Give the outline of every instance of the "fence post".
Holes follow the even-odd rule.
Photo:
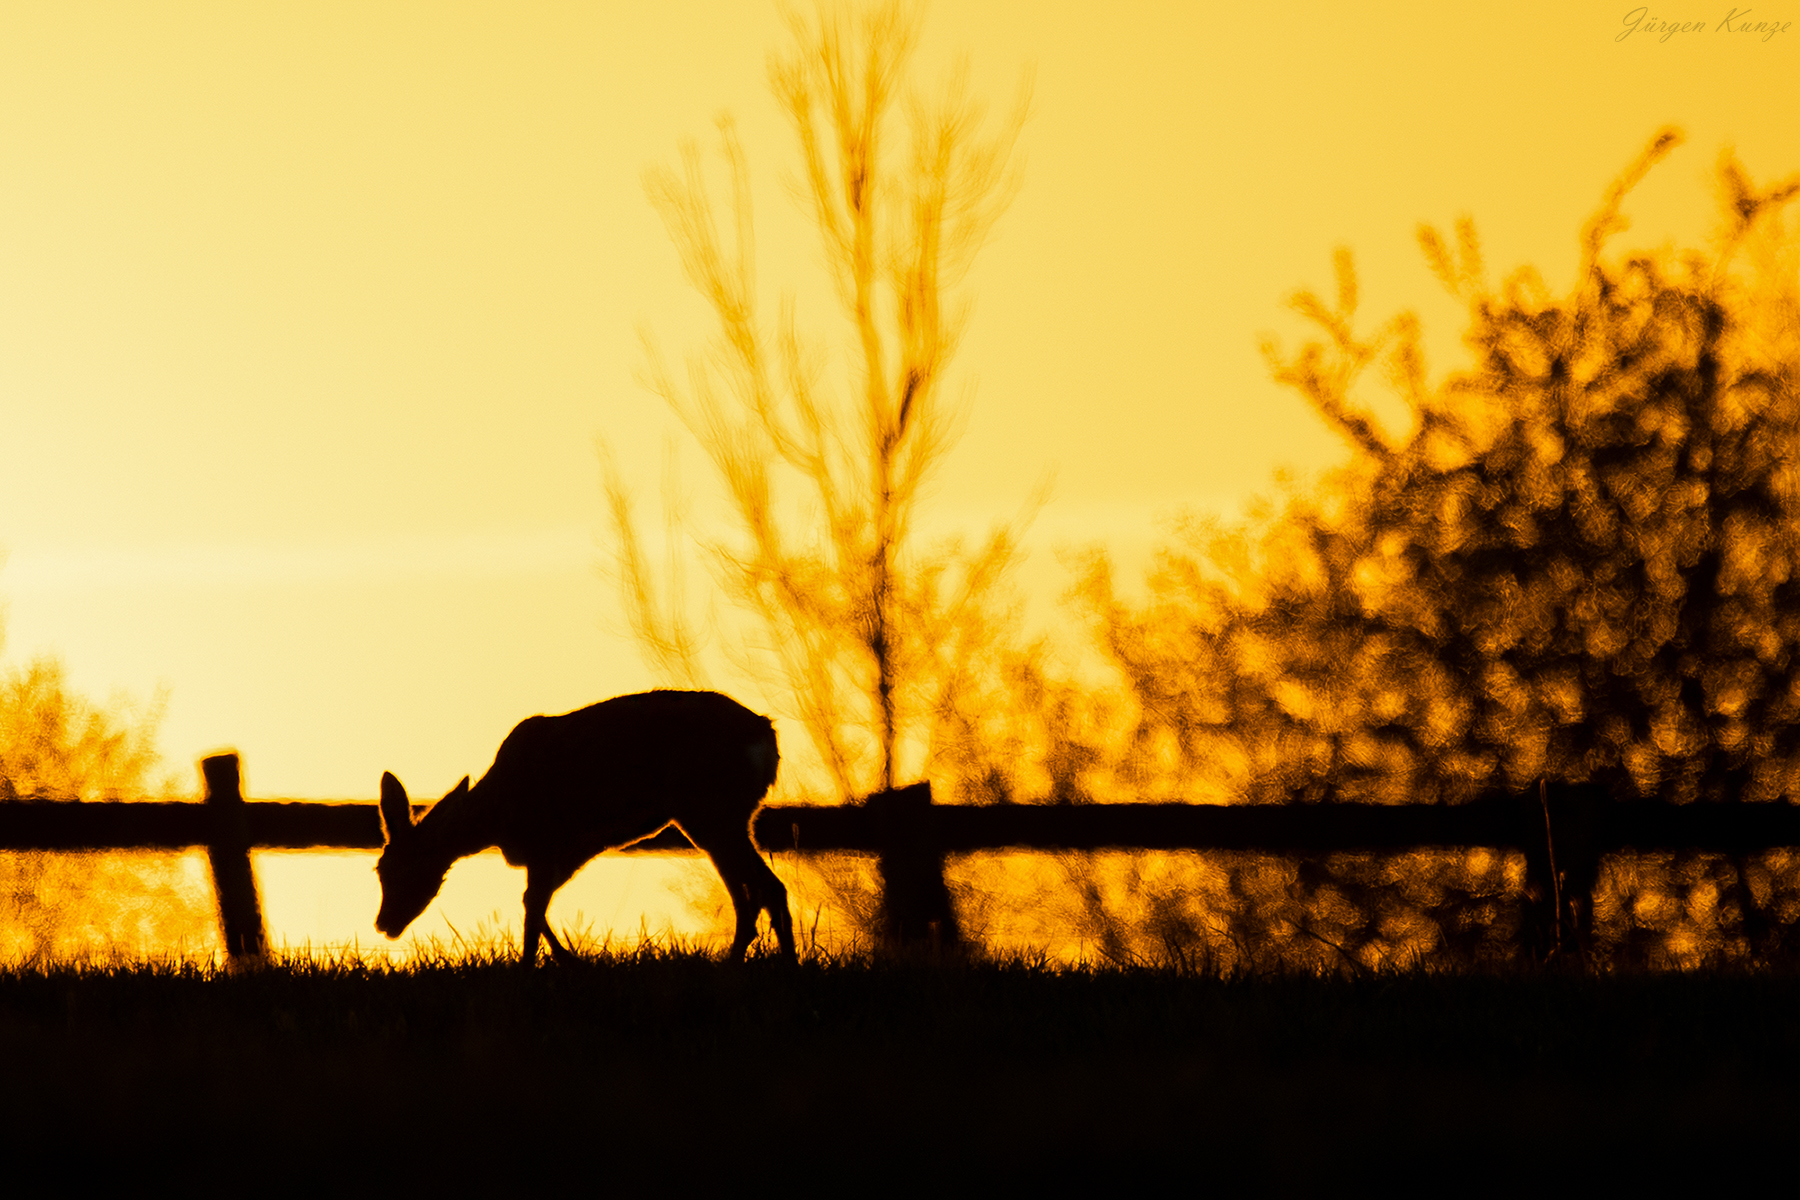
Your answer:
[[[1591,946],[1594,896],[1602,857],[1602,829],[1612,798],[1597,784],[1554,783],[1518,798],[1525,832],[1521,838],[1526,860],[1526,949],[1535,959],[1545,960],[1560,946],[1564,954],[1584,955]]]
[[[241,788],[239,758],[234,752],[205,757],[200,764],[206,790],[205,802],[209,815],[208,854],[226,951],[234,964],[259,958],[265,953],[266,937],[257,889],[251,865],[248,816]]]
[[[881,920],[883,940],[891,947],[927,945],[936,950],[960,949],[960,930],[943,876],[943,857],[930,828],[932,796],[929,782],[869,795],[865,803],[874,819],[880,842],[878,868],[882,881]]]

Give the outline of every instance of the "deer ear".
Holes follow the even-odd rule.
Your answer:
[[[459,784],[444,799],[449,799],[467,794],[470,789],[470,777],[465,775]]]
[[[381,793],[379,808],[385,843],[392,843],[396,835],[408,832],[413,828],[410,802],[404,786],[392,773],[384,773],[381,782]]]

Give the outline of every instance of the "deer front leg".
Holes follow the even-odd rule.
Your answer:
[[[536,965],[539,938],[547,931],[547,899],[536,900],[529,885],[523,899],[525,911],[522,946],[522,964],[528,967]]]
[[[560,962],[571,962],[577,957],[564,946],[551,930],[547,920],[547,908],[551,897],[572,872],[562,871],[544,871],[537,868],[528,868],[526,888],[523,899],[525,912],[522,960],[525,965],[531,966],[536,964],[539,938],[547,940],[555,959]]]

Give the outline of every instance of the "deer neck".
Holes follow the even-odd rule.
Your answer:
[[[446,865],[497,844],[497,831],[490,821],[485,820],[481,805],[475,803],[476,793],[471,791],[462,795],[448,797],[433,806],[417,824],[416,829],[423,844],[434,857],[442,859]]]

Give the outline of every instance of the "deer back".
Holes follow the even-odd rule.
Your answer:
[[[561,716],[536,716],[522,721],[502,743],[493,765],[467,797],[468,817],[487,827],[510,861],[527,863],[543,855],[589,855],[654,833],[672,820],[685,826],[744,828],[776,776],[778,757],[771,721],[716,692],[658,691],[618,697]]]

